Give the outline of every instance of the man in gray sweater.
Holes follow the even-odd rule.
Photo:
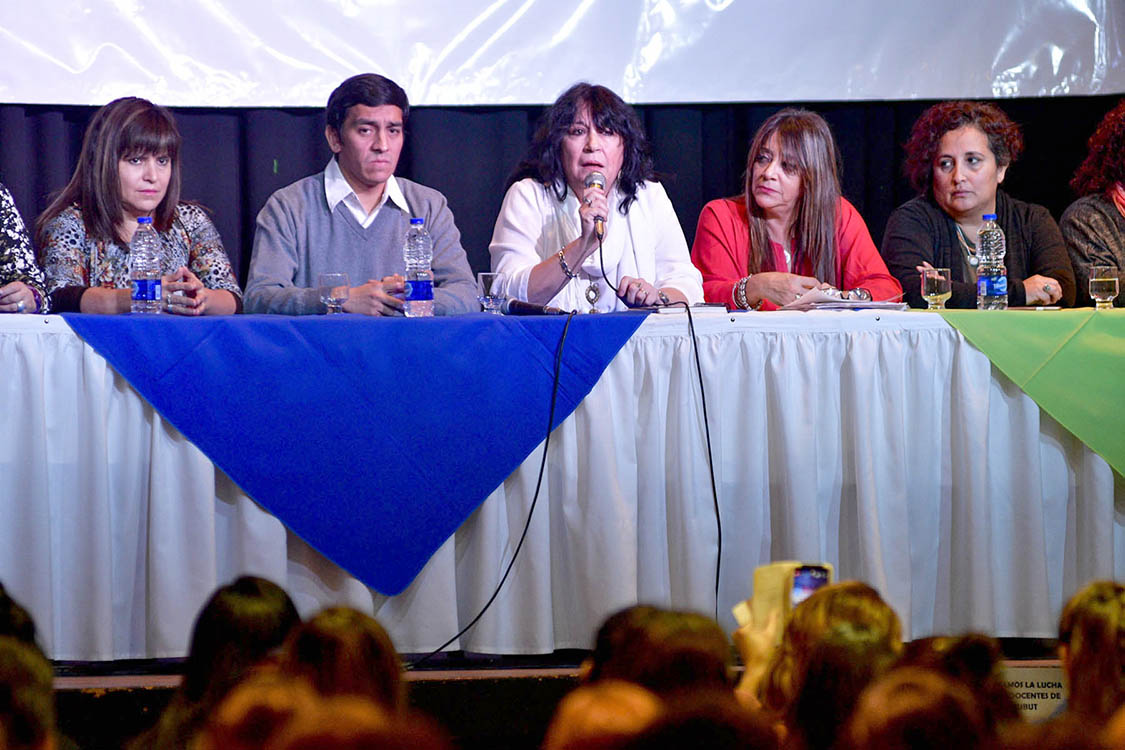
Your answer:
[[[400,86],[378,74],[361,74],[344,81],[328,98],[325,135],[334,156],[323,172],[304,178],[272,194],[258,215],[244,305],[247,313],[316,314],[326,312],[316,287],[321,273],[347,273],[352,285],[344,311],[373,315],[402,315],[404,279],[403,245],[411,217],[422,217],[433,240],[434,314],[445,315],[478,310],[475,284],[454,220],[442,193],[394,175],[404,141],[404,126],[409,114],[408,98]]]

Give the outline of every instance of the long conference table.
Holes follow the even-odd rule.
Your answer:
[[[593,631],[607,614],[638,601],[714,613],[732,627],[729,608],[749,594],[753,567],[777,559],[825,560],[835,565],[838,578],[868,580],[898,610],[908,637],[975,629],[998,636],[1051,637],[1064,599],[1089,579],[1125,575],[1125,479],[1092,447],[1103,428],[1080,441],[942,316],[916,312],[848,311],[719,315],[695,319],[721,523],[721,557],[695,356],[685,315],[653,315],[613,330],[620,341],[583,387],[565,385],[570,401],[551,436],[540,494],[520,556],[498,597],[478,625],[450,647],[485,653],[520,654],[589,647]],[[389,321],[381,328],[358,318],[338,324],[347,335],[309,348],[311,382],[327,384],[360,368],[353,356],[372,356],[373,341],[422,333],[439,340],[455,324],[460,369],[478,371],[483,382],[456,395],[483,394],[464,419],[440,413],[435,429],[469,432],[462,446],[482,445],[480,456],[500,455],[519,412],[532,411],[528,453],[483,492],[453,476],[422,516],[439,534],[401,583],[372,587],[368,570],[336,548],[397,507],[416,510],[409,490],[379,493],[378,456],[401,442],[401,405],[381,403],[404,370],[375,368],[308,408],[308,420],[335,408],[341,389],[369,398],[368,410],[340,409],[364,423],[371,453],[323,471],[332,475],[359,465],[350,506],[335,488],[268,511],[229,477],[249,477],[236,447],[257,446],[254,423],[242,426],[231,450],[209,447],[221,466],[189,439],[195,414],[241,414],[249,400],[270,402],[278,386],[252,383],[257,399],[201,387],[157,409],[102,355],[137,346],[125,328],[110,329],[97,349],[76,333],[84,321],[54,316],[0,316],[0,581],[35,617],[51,658],[84,661],[183,656],[195,614],[214,588],[241,574],[263,575],[285,586],[304,615],[330,604],[347,604],[377,615],[403,653],[434,649],[470,620],[493,592],[524,528],[539,477],[549,384],[504,399],[506,384],[526,368],[512,350],[496,351],[487,334],[501,330],[513,341],[527,338],[549,355],[559,331],[480,314],[455,321]],[[239,326],[236,353],[222,332],[163,321],[158,336],[182,335],[223,365],[280,346],[278,330],[293,330],[308,344],[329,324],[323,319],[279,322],[248,318],[212,325]],[[575,318],[575,357],[610,337],[614,315]],[[1093,356],[1079,368],[1120,384],[1122,336],[1099,336],[1110,365]],[[288,438],[298,455],[321,456],[336,436],[296,421]],[[248,457],[278,477],[296,475],[281,454]],[[201,365],[186,356],[161,363],[165,380]],[[470,495],[460,514],[442,515],[444,496]],[[300,474],[334,488],[312,459]],[[436,482],[420,464],[404,487]],[[1125,334],[1125,312],[1096,319]],[[390,540],[392,568],[409,540]],[[1049,318],[1023,317],[1019,327],[1033,331]],[[473,464],[484,462],[472,449],[457,448]],[[278,518],[293,513],[298,534]]]

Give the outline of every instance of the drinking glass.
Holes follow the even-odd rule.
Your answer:
[[[500,274],[492,272],[481,272],[477,274],[478,294],[478,300],[486,313],[500,314],[505,295],[499,293],[499,278]]]
[[[1103,265],[1092,265],[1090,269],[1089,282],[1089,293],[1096,303],[1096,309],[1110,309],[1114,300],[1119,293],[1118,282],[1118,270],[1115,266]]]
[[[944,309],[945,303],[951,296],[951,281],[950,268],[930,268],[921,272],[921,294],[928,304],[928,310],[937,310]]]
[[[343,304],[348,300],[350,286],[347,274],[343,273],[329,273],[319,275],[318,280],[320,299],[327,307],[327,314],[341,313]]]

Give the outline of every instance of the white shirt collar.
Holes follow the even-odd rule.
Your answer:
[[[361,225],[365,227],[371,223],[383,205],[389,201],[408,213],[410,210],[404,195],[394,175],[390,176],[384,188],[383,196],[379,204],[367,215],[354,191],[344,176],[334,156],[326,167],[324,173],[325,195],[330,213],[342,201]]]

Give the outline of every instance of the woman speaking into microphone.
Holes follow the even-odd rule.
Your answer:
[[[514,171],[498,217],[490,247],[492,270],[501,274],[501,291],[509,296],[534,303],[581,311],[611,311],[633,306],[703,301],[702,278],[691,263],[684,235],[664,188],[655,180],[650,147],[636,113],[608,88],[580,82],[563,93],[542,117],[525,158]]]

